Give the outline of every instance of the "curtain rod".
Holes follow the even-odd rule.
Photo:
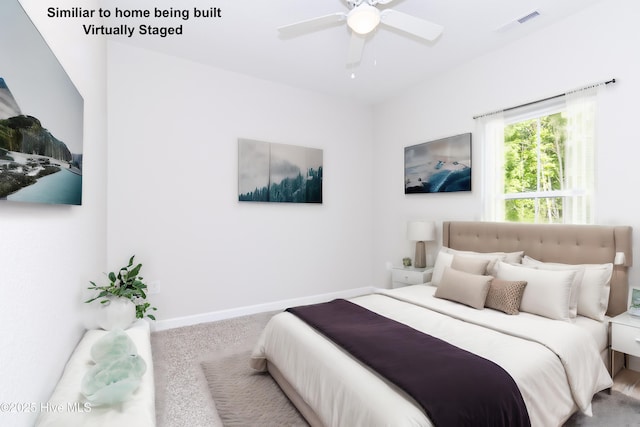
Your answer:
[[[565,96],[568,94],[584,90],[589,89],[602,85],[606,85],[616,83],[616,79],[614,77],[613,79],[606,81],[594,84],[570,91],[566,93],[560,94],[542,99],[537,100],[511,107],[479,115],[473,117],[474,120],[480,118],[499,113],[505,112],[524,107]]]

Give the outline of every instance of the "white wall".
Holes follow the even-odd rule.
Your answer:
[[[47,18],[45,6],[39,0],[21,0],[22,4],[77,87],[84,99],[84,145],[83,206],[51,206],[3,202],[0,206],[0,221],[2,225],[0,297],[0,403],[37,403],[46,402],[83,330],[79,312],[82,288],[103,269],[106,256],[105,225],[106,168],[105,161],[105,86],[104,49],[99,40],[82,37],[70,27]],[[0,416],[1,426],[32,426],[36,413],[2,412]],[[56,7],[91,7],[98,4],[93,0],[58,0]]]
[[[474,116],[565,92],[569,90],[615,77],[619,82],[602,90],[598,135],[597,196],[596,223],[630,225],[640,231],[640,203],[634,193],[638,184],[636,150],[640,138],[637,128],[637,99],[640,94],[640,57],[634,54],[638,43],[637,19],[640,15],[640,3],[633,0],[613,0],[599,3],[579,14],[500,50],[468,62],[458,68],[428,80],[403,95],[380,105],[374,110],[375,136],[374,166],[376,195],[374,209],[376,235],[374,261],[374,281],[376,286],[385,286],[389,280],[385,265],[389,260],[398,266],[403,256],[413,256],[413,245],[405,239],[405,225],[407,219],[426,218],[437,220],[479,220],[481,209],[479,181],[484,172],[478,144],[473,145],[473,188],[471,193],[420,195],[403,195],[403,147],[461,133],[474,131]],[[639,268],[631,268],[631,285],[640,283]],[[636,231],[633,242],[638,247],[639,235]],[[636,253],[636,266],[640,262],[640,253]],[[436,250],[436,244],[432,244],[431,251]]]
[[[403,195],[403,146],[474,130],[473,116],[615,77],[618,83],[605,89],[601,101],[597,221],[601,223],[638,225],[632,209],[621,209],[619,201],[634,157],[627,155],[628,143],[635,140],[633,97],[639,88],[637,56],[629,54],[634,47],[633,17],[638,15],[638,4],[630,0],[603,1],[575,16],[491,54],[473,60],[445,74],[431,78],[398,97],[376,107],[372,115],[367,107],[216,69],[115,42],[109,43],[109,149],[108,258],[110,269],[123,264],[130,254],[137,254],[148,282],[160,282],[161,293],[152,297],[161,320],[364,286],[389,286],[388,263],[399,264],[402,256],[413,256],[413,245],[404,238],[407,219],[426,218],[437,220],[480,219],[480,193],[478,184],[483,172],[477,144],[473,148],[473,192],[464,194]],[[237,138],[241,137],[321,148],[325,151],[325,204],[318,206],[237,203]],[[632,284],[639,274],[631,270]],[[438,243],[428,248],[435,253]]]
[[[149,283],[160,281],[160,293],[150,297],[158,309],[158,318],[163,320],[371,285],[372,235],[372,121],[370,107],[236,74],[116,42],[108,42],[109,133],[108,258],[110,268],[120,267],[133,253],[143,265],[142,274]],[[323,205],[238,202],[237,194],[237,138],[245,138],[324,149]]]

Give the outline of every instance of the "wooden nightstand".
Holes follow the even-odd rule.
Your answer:
[[[422,284],[430,281],[433,271],[433,267],[424,268],[404,267],[393,267],[391,270],[392,288],[396,288],[409,285]]]
[[[617,351],[625,354],[625,365],[627,365],[627,355],[640,357],[640,318],[632,316],[627,313],[623,313],[610,320],[611,324],[611,349],[610,360],[612,372],[614,364],[614,352]]]

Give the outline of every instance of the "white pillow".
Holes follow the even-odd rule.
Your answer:
[[[581,264],[577,265],[557,263],[545,263],[527,256],[523,258],[523,265],[531,265],[539,268],[560,270],[581,268],[584,272],[578,285],[577,294],[577,314],[597,320],[603,321],[607,310],[610,291],[610,282],[613,270],[613,263],[597,264]]]
[[[450,267],[453,261],[454,254],[447,253],[444,248],[439,251],[435,262],[431,280],[431,285],[438,286],[442,278],[444,271],[446,267]]]
[[[496,278],[511,281],[526,281],[527,285],[524,291],[519,311],[535,314],[557,320],[572,321],[570,305],[571,292],[577,270],[545,270],[499,262],[498,261]]]
[[[570,303],[571,316],[576,318],[577,312],[580,282],[582,282],[585,272],[584,267],[576,265],[566,265],[567,267],[563,267],[558,264],[548,263],[543,263],[527,256],[523,257],[523,266],[546,270],[571,270],[576,272],[573,285],[572,284]]]

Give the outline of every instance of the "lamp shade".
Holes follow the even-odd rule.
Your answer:
[[[432,241],[436,239],[435,232],[435,223],[430,221],[410,221],[407,225],[407,236],[408,240],[413,241]]]
[[[380,11],[375,7],[365,3],[363,3],[350,11],[347,18],[347,25],[355,32],[362,35],[365,35],[372,31],[376,28],[380,21]]]

